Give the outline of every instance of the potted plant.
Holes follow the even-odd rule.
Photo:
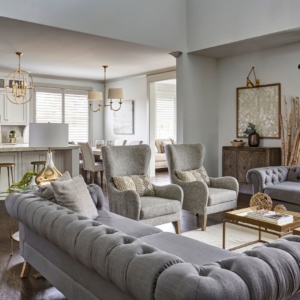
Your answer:
[[[260,137],[258,133],[257,134],[257,129],[255,125],[251,123],[248,123],[248,127],[246,129],[243,133],[246,135],[248,135],[248,143],[250,147],[258,147],[260,142]]]
[[[16,131],[15,130],[11,130],[9,133],[9,137],[11,138],[15,138],[16,136]]]

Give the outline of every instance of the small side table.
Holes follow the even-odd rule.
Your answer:
[[[293,235],[300,235],[300,227],[298,227],[293,230]]]

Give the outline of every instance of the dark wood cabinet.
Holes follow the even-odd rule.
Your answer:
[[[261,167],[274,166],[281,166],[281,147],[240,147],[224,146],[222,156],[222,175],[235,177],[239,183],[247,184],[246,174],[249,169]]]

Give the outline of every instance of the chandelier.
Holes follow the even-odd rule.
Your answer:
[[[33,81],[32,77],[28,72],[21,70],[20,65],[20,61],[23,54],[22,52],[16,52],[16,53],[19,57],[19,66],[17,71],[14,71],[9,74],[6,79],[7,84],[6,87],[6,94],[7,98],[11,103],[16,104],[25,104],[30,101],[33,95],[32,91],[29,95],[29,91],[34,89],[33,85]],[[26,80],[28,80],[28,84],[27,85]]]
[[[105,98],[103,104],[100,102],[103,101],[102,92],[93,91],[89,91],[88,93],[88,97],[90,109],[94,112],[100,111],[101,107],[110,107],[111,110],[116,111],[120,110],[122,103],[122,99],[124,99],[123,90],[122,88],[109,88],[108,91],[108,99],[111,99],[110,100],[109,104],[105,104]],[[104,71],[104,96],[106,93],[106,69],[109,67],[105,65],[104,67],[103,65]],[[113,107],[113,99],[119,99],[119,102],[116,102],[119,104],[118,108]],[[97,109],[93,110],[93,101],[98,101],[98,104]]]

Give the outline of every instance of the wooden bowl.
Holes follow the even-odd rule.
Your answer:
[[[230,141],[230,144],[231,142],[232,146],[237,147],[242,147],[247,143],[245,142],[241,142],[237,141],[239,142],[234,141]]]

